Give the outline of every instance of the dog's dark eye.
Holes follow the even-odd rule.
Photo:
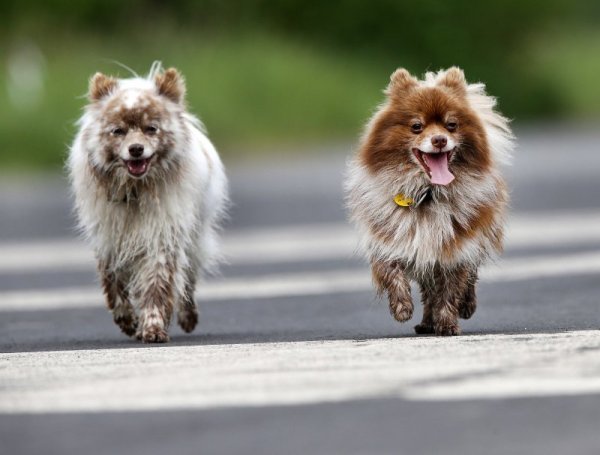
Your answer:
[[[125,129],[118,127],[111,129],[111,134],[114,136],[124,136],[126,133]]]
[[[157,133],[158,129],[156,126],[152,125],[149,125],[144,128],[144,133],[148,135],[153,135]]]
[[[451,132],[455,131],[458,127],[458,123],[454,121],[450,121],[446,123],[446,129]]]
[[[412,132],[417,134],[422,132],[423,130],[423,124],[420,122],[413,122],[411,126],[411,130]]]

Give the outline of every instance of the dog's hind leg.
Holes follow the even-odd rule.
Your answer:
[[[181,328],[187,333],[192,332],[196,326],[198,321],[198,311],[194,299],[194,293],[197,276],[196,267],[190,266],[186,272],[186,281],[184,295],[180,298],[178,308],[177,321]]]
[[[413,304],[411,294],[410,284],[404,272],[404,267],[397,261],[372,261],[371,266],[373,279],[379,295],[388,294],[390,312],[397,321],[402,322],[409,320],[413,314]]]
[[[473,269],[469,274],[468,281],[466,286],[466,290],[463,295],[459,302],[459,314],[460,318],[465,319],[469,319],[473,315],[476,310],[477,304],[476,293],[476,289],[475,289],[478,278],[477,270]]]
[[[126,335],[131,336],[135,334],[138,322],[134,309],[131,305],[126,287],[122,279],[111,268],[110,261],[99,261],[99,271],[108,309],[111,311],[114,321]]]
[[[423,314],[421,323],[416,325],[414,329],[417,334],[430,334],[435,333],[433,321],[433,298],[435,293],[434,282],[431,280],[425,279],[421,279],[420,282],[421,297],[423,306]]]

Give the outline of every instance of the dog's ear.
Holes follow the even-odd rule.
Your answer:
[[[455,92],[461,95],[466,95],[467,89],[467,84],[464,73],[460,68],[456,67],[451,67],[446,71],[438,76],[438,80],[437,83],[438,85],[447,87],[451,89]]]
[[[170,68],[162,73],[155,75],[155,83],[159,94],[164,96],[177,104],[183,103],[186,90],[184,80],[180,73],[174,68]]]
[[[117,86],[118,82],[115,78],[108,76],[98,72],[90,80],[88,93],[88,97],[91,102],[96,102],[109,95]]]
[[[417,87],[419,84],[418,80],[411,75],[406,69],[402,68],[398,68],[390,77],[390,82],[385,90],[385,94],[389,96],[396,94],[405,92]]]

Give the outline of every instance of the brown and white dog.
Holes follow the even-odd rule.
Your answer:
[[[90,80],[88,105],[79,121],[79,131],[70,150],[68,164],[80,227],[94,248],[108,308],[112,311],[115,323],[129,336],[135,335],[144,342],[168,342],[168,328],[173,310],[177,310],[179,324],[186,333],[194,330],[198,317],[194,297],[195,284],[200,273],[211,269],[218,260],[217,238],[218,224],[223,215],[227,199],[227,183],[223,167],[217,152],[206,136],[200,121],[186,110],[184,99],[185,89],[183,78],[175,69],[162,70],[159,61],[152,66],[149,76],[118,79],[98,73]]]
[[[468,84],[461,69],[454,67],[444,71],[426,74],[424,80],[418,80],[402,68],[394,72],[386,92],[387,98],[368,123],[357,154],[350,163],[346,185],[348,204],[352,220],[359,229],[362,249],[370,261],[374,283],[380,295],[387,294],[392,315],[400,322],[409,320],[413,313],[410,280],[418,281],[424,307],[422,322],[415,327],[416,333],[434,333],[438,335],[460,335],[458,318],[470,319],[476,308],[475,284],[478,276],[478,268],[484,261],[502,250],[504,225],[508,202],[508,191],[499,169],[501,163],[508,161],[513,147],[513,136],[506,119],[494,110],[495,98],[486,95],[484,84]]]

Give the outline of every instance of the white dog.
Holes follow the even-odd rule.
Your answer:
[[[112,311],[115,323],[129,336],[135,335],[144,342],[166,342],[169,338],[167,333],[173,309],[177,308],[179,324],[185,332],[191,332],[197,324],[198,315],[194,300],[194,290],[197,278],[204,271],[210,270],[218,262],[217,231],[227,203],[227,182],[222,163],[215,149],[204,133],[201,122],[186,110],[184,101],[185,89],[183,78],[174,68],[163,71],[157,61],[146,78],[117,79],[98,73],[90,80],[88,104],[79,122],[79,131],[70,150],[68,164],[80,226],[94,248],[108,308]]]

